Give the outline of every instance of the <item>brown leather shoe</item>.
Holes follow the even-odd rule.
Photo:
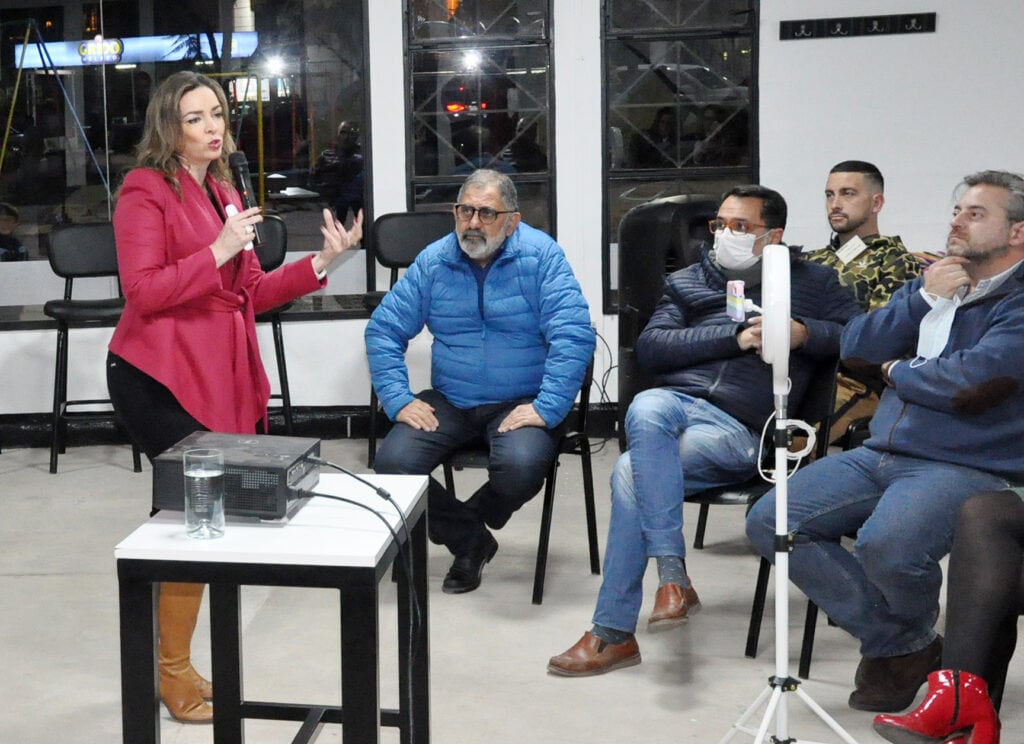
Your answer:
[[[942,637],[938,635],[929,645],[916,652],[896,657],[864,658],[858,668],[855,680],[856,688],[849,697],[849,706],[853,709],[876,712],[899,712],[910,706],[920,688],[927,680],[929,674],[941,667]]]
[[[684,589],[679,584],[665,584],[657,590],[654,608],[648,622],[648,628],[653,630],[671,627],[685,621],[689,615],[698,611],[701,606],[698,596],[692,586]]]
[[[590,676],[605,673],[616,669],[635,665],[641,663],[641,657],[636,639],[631,635],[626,641],[616,644],[605,642],[588,630],[575,645],[562,654],[553,657],[549,660],[548,671],[557,675],[574,677],[581,676]]]

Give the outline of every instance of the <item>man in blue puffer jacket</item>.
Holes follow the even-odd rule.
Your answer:
[[[445,593],[466,593],[479,587],[483,568],[499,547],[488,528],[497,529],[539,491],[556,453],[564,422],[578,393],[596,344],[588,305],[560,246],[551,237],[521,222],[515,186],[506,175],[481,168],[470,175],[461,187],[454,210],[454,232],[426,247],[372,315],[365,333],[372,382],[385,412],[396,424],[375,456],[374,467],[379,474],[429,474],[454,451],[478,437],[487,441],[490,450],[489,481],[464,503],[431,477],[428,499],[430,539],[447,547],[456,558],[443,583]],[[412,393],[404,356],[410,340],[425,327],[432,333],[431,389]]]
[[[761,185],[732,188],[726,195],[711,226],[715,235],[714,251],[703,255],[700,262],[675,272],[667,279],[664,293],[637,344],[638,358],[660,386],[639,393],[628,409],[625,427],[629,449],[617,462],[612,475],[612,509],[603,577],[591,628],[573,647],[549,660],[548,671],[563,676],[588,676],[639,663],[641,654],[634,634],[642,601],[642,581],[650,558],[655,557],[660,581],[648,627],[657,630],[679,624],[701,605],[685,569],[685,544],[682,532],[684,493],[742,481],[756,473],[761,427],[774,411],[771,367],[761,359],[761,316],[739,323],[726,314],[727,280],[742,280],[749,299],[761,303],[761,255],[766,245],[781,243],[788,207],[780,194]],[[795,258],[791,263],[791,403],[798,406],[813,372],[823,360],[838,357],[840,333],[846,321],[861,312],[852,293],[841,285],[834,270]]]

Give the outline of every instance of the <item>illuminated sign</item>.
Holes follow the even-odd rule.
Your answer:
[[[25,50],[24,69],[34,69],[49,67],[64,68],[116,63],[131,64],[158,62],[173,62],[199,58],[211,61],[214,57],[206,34],[186,34],[178,35],[94,39],[81,41],[49,42],[44,45],[45,55],[41,54],[40,43],[30,43]],[[254,32],[236,32],[231,35],[232,40],[230,58],[243,59],[252,56],[258,45],[258,34]],[[217,56],[229,56],[220,53],[224,44],[223,34],[217,32],[213,37],[213,42],[219,52]],[[20,61],[24,45],[18,43],[15,47],[15,59]]]
[[[115,38],[109,38],[105,39],[100,35],[91,40],[87,40],[80,43],[78,49],[83,65],[108,64],[115,64],[120,63],[123,50],[122,40]]]

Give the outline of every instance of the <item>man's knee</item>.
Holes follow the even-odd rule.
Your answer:
[[[628,451],[620,455],[613,468],[610,480],[610,495],[612,500],[635,510],[637,503],[636,492],[631,465],[630,454]]]
[[[666,396],[671,395],[663,390],[655,388],[643,391],[636,396],[630,404],[625,419],[627,433],[637,431],[645,427],[658,426],[663,419],[669,400]]]

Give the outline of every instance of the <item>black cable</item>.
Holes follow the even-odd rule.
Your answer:
[[[314,455],[306,455],[304,459],[310,462],[335,469],[374,491],[377,495],[392,505],[399,516],[406,538],[404,544],[384,516],[370,506],[347,498],[307,490],[306,493],[355,505],[370,512],[383,522],[395,541],[399,554],[398,562],[406,576],[412,619],[408,643],[408,698],[410,706],[409,715],[411,725],[414,713],[412,684],[413,674],[412,665],[416,652],[421,649],[425,639],[422,634],[423,616],[422,611],[415,588],[414,579],[415,572],[411,547],[412,537],[403,510],[387,490],[340,465]]]
[[[407,696],[409,705],[408,716],[411,730],[415,728],[414,720],[415,710],[412,685],[413,681],[413,666],[415,654],[422,644],[422,614],[414,584],[411,551],[405,549],[397,534],[383,514],[368,505],[348,498],[320,492],[310,489],[303,489],[301,493],[311,496],[334,500],[359,507],[368,511],[382,521],[395,541],[399,554],[398,563],[407,577],[409,600],[413,614],[408,642]],[[319,461],[331,467],[338,467],[315,456],[307,455],[309,461]],[[404,526],[405,520],[400,508],[395,504]],[[411,534],[406,526],[407,543],[411,543]],[[408,561],[403,561],[403,556]]]
[[[406,542],[411,545],[411,533],[402,508],[394,500],[388,491],[357,474],[337,464],[314,455],[306,455],[304,459],[314,463],[332,468],[339,471],[371,489],[379,496],[393,506],[399,517],[406,537]],[[398,536],[379,512],[366,505],[340,497],[327,496],[326,494],[317,493],[317,495],[333,498],[355,504],[372,512],[386,524],[398,546],[400,558],[406,560],[403,565],[408,581],[412,584],[414,573],[414,569],[411,551],[403,549],[403,545]],[[420,610],[417,598],[413,594],[417,623],[420,617]]]

